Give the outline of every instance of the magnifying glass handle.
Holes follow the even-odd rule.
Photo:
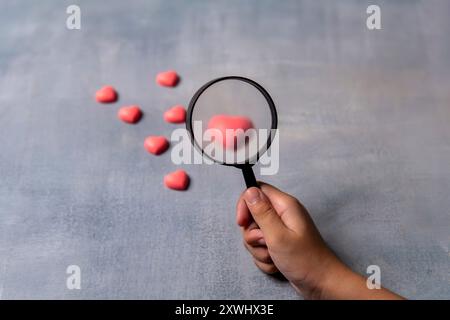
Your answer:
[[[241,168],[243,169],[242,170],[247,188],[254,187],[258,187],[258,185],[253,171],[251,166],[245,166]]]

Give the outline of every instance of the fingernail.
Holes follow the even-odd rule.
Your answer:
[[[253,204],[254,204],[261,199],[260,192],[256,187],[252,187],[247,190],[245,194],[245,201],[252,205]]]

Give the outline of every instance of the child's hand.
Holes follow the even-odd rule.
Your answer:
[[[242,227],[245,246],[252,255],[255,263],[262,271],[270,274],[279,271],[287,278],[296,289],[310,296],[318,293],[319,283],[329,264],[336,263],[337,259],[327,247],[324,242],[305,208],[293,197],[281,191],[270,185],[261,183],[261,189],[251,188],[245,191],[240,198],[237,205],[237,223]]]
[[[270,274],[280,271],[290,282],[293,286],[307,298],[340,298],[345,299],[382,298],[386,299],[399,297],[386,290],[367,290],[365,279],[354,273],[340,261],[326,245],[308,213],[298,200],[268,184],[261,183],[259,188],[249,188],[241,196],[237,204],[237,223],[242,227],[244,244],[253,257],[255,264],[263,271]]]

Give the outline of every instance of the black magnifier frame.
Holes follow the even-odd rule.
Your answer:
[[[256,161],[253,163],[248,162],[248,158],[245,163],[237,164],[233,164],[217,161],[204,152],[201,146],[199,146],[194,136],[192,122],[192,117],[195,105],[197,101],[204,91],[216,83],[227,80],[239,80],[251,85],[263,95],[269,107],[271,114],[271,129],[277,129],[278,119],[275,105],[269,93],[258,83],[250,79],[240,76],[224,76],[212,80],[203,85],[194,95],[190,101],[187,112],[186,123],[186,128],[188,131],[192,143],[202,156],[204,155],[216,163],[229,166],[233,166],[242,170],[247,188],[254,187],[258,187],[257,182],[252,167],[259,159],[262,154],[268,150],[274,137],[271,130],[268,136],[264,152],[260,154],[260,150],[259,149],[256,155]]]

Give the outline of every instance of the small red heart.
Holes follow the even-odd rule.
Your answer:
[[[180,105],[176,105],[164,112],[164,119],[166,122],[173,123],[181,123],[185,122],[186,116],[186,111],[184,107]]]
[[[175,70],[170,70],[164,72],[158,73],[156,77],[156,81],[159,85],[168,87],[172,87],[176,86],[179,80],[179,77]]]
[[[132,124],[138,122],[142,115],[142,113],[138,105],[132,105],[130,106],[125,106],[120,108],[118,112],[118,118],[123,121],[127,123],[131,123]]]
[[[238,140],[239,132],[233,131],[227,140],[226,130],[233,130],[242,129],[244,132],[249,129],[253,127],[252,121],[248,118],[244,116],[215,115],[211,118],[208,123],[208,129],[215,129],[219,130],[220,134],[217,132],[216,136],[212,133],[213,139],[217,138],[222,140],[222,143],[225,148],[234,148],[237,146],[236,141]]]
[[[188,187],[190,179],[186,172],[183,170],[178,170],[168,174],[164,177],[164,183],[168,188],[176,190],[186,190]]]
[[[167,139],[163,136],[150,136],[145,139],[144,144],[145,149],[149,152],[153,154],[158,155],[162,153],[168,149],[169,145],[169,143]]]
[[[104,103],[111,103],[116,101],[117,99],[117,93],[115,89],[111,86],[108,85],[103,87],[96,92],[95,98],[97,102]]]

